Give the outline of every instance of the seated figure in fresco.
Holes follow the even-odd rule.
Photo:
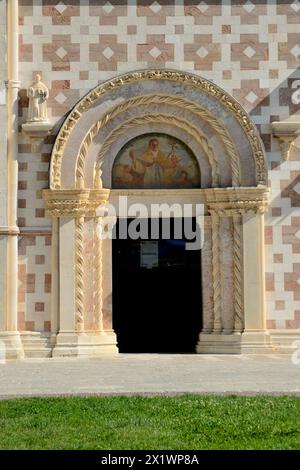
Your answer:
[[[173,168],[177,164],[166,156],[160,151],[158,139],[154,138],[149,140],[147,149],[140,158],[136,156],[134,149],[130,150],[129,154],[132,161],[132,174],[133,174],[137,184],[140,185],[136,187],[154,188],[161,188],[166,186],[166,177],[165,173],[166,169]]]
[[[113,186],[122,189],[153,189],[188,188],[199,187],[199,171],[195,162],[187,153],[175,139],[162,138],[162,142],[156,137],[149,137],[136,145],[134,144],[125,150],[113,167]],[[161,144],[164,148],[169,145],[172,149],[168,151],[162,150]]]

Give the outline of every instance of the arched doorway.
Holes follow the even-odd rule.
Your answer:
[[[201,289],[201,254],[200,250],[191,251],[186,249],[186,241],[183,236],[180,240],[175,238],[174,227],[176,223],[182,223],[182,219],[164,219],[164,222],[170,223],[170,236],[167,240],[162,237],[162,218],[155,221],[159,226],[159,234],[158,238],[151,236],[151,219],[144,219],[144,223],[148,226],[148,235],[146,239],[117,238],[112,242],[113,252],[113,301],[112,306],[113,328],[117,336],[117,344],[120,352],[173,353],[195,353],[202,322]],[[129,225],[133,220],[127,220]]]
[[[136,226],[134,220],[126,219],[116,225],[116,237],[112,242],[113,265],[112,266],[113,286],[112,306],[113,328],[117,336],[117,345],[120,352],[190,353],[195,352],[202,324],[201,287],[201,262],[200,247],[196,250],[188,250],[189,241],[185,236],[185,227],[187,220],[183,217],[164,217],[153,219],[149,218],[140,219],[139,232],[131,238],[131,226]],[[125,144],[115,158],[112,169],[112,189],[145,189],[149,191],[156,189],[192,189],[201,187],[201,178],[199,165],[195,156],[186,144],[178,139],[169,135],[160,133],[147,133],[136,137]],[[126,233],[120,233],[126,222]],[[190,223],[196,223],[195,217]],[[185,319],[182,323],[182,314]]]
[[[151,70],[127,74],[100,85],[80,101],[67,118],[54,144],[51,162],[50,189],[43,192],[48,215],[53,217],[54,231],[53,256],[58,267],[53,273],[55,303],[59,306],[53,313],[54,355],[97,354],[116,352],[116,338],[112,323],[112,240],[98,240],[96,235],[101,219],[96,210],[103,200],[115,204],[118,196],[126,196],[129,202],[142,203],[148,208],[153,202],[204,204],[204,243],[201,255],[203,323],[197,346],[197,352],[215,352],[268,351],[270,347],[265,325],[263,242],[263,215],[267,202],[267,174],[263,147],[255,126],[247,114],[235,100],[213,83],[191,74],[168,70]],[[113,168],[116,156],[129,142],[150,134],[159,135],[164,134],[185,144],[195,157],[199,165],[200,185],[189,187],[189,175],[180,173],[181,183],[174,187],[164,187],[157,183],[161,177],[158,172],[151,188],[115,188]],[[152,328],[158,327],[156,318]]]

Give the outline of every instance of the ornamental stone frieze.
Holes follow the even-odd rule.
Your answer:
[[[74,189],[70,190],[44,190],[43,195],[47,217],[66,217],[75,218],[84,216],[87,217],[95,217],[97,207],[107,201],[109,196],[110,190],[106,189],[93,190],[89,189]]]
[[[250,188],[221,188],[205,190],[207,209],[211,215],[226,216],[224,217],[252,214],[262,214],[266,212],[268,202],[269,189],[263,186],[262,187]]]

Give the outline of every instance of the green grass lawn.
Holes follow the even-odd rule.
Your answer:
[[[300,397],[283,397],[253,396],[255,397],[183,395],[170,397],[88,397],[19,399],[0,401],[0,449],[7,449],[163,449],[300,449]]]

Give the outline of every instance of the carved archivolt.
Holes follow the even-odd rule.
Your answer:
[[[219,137],[225,148],[230,160],[232,172],[232,186],[239,186],[241,181],[240,176],[240,172],[239,157],[235,146],[230,136],[225,127],[211,112],[197,104],[177,96],[158,94],[149,94],[142,96],[134,97],[116,106],[99,120],[90,128],[81,145],[76,160],[76,187],[83,187],[85,161],[88,153],[89,148],[94,139],[105,125],[120,114],[138,106],[145,106],[153,104],[167,105],[186,110],[205,121],[212,127]]]
[[[137,117],[126,121],[114,130],[104,142],[98,155],[96,165],[96,176],[99,172],[100,166],[104,160],[106,152],[110,149],[111,145],[126,131],[148,123],[163,123],[175,126],[182,129],[196,140],[203,150],[207,157],[211,167],[212,175],[212,187],[218,187],[219,183],[219,176],[217,163],[213,149],[208,140],[202,132],[190,123],[182,118],[178,118],[177,116],[160,113],[156,113]],[[94,187],[97,187],[99,180],[95,178]]]
[[[55,189],[60,187],[60,172],[61,162],[65,147],[71,132],[84,112],[88,110],[95,102],[110,92],[127,84],[138,82],[142,80],[169,80],[178,82],[195,88],[213,97],[221,103],[237,119],[247,136],[253,151],[256,168],[256,176],[257,184],[267,184],[267,172],[263,146],[258,132],[253,122],[237,101],[236,101],[216,85],[209,81],[200,77],[187,73],[169,70],[148,70],[123,75],[103,84],[100,85],[85,96],[75,107],[66,120],[62,127],[54,144],[51,161],[50,179],[51,183],[51,188]]]

